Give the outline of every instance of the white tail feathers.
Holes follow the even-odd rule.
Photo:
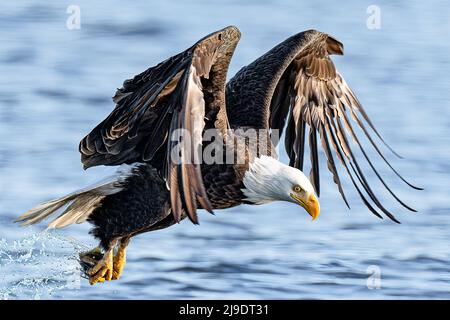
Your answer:
[[[127,177],[133,174],[133,169],[137,167],[139,164],[123,165],[122,164],[115,175],[108,177],[95,184],[69,194],[63,197],[43,203],[28,211],[17,219],[16,222],[22,222],[22,227],[40,222],[67,205],[66,209],[55,219],[48,225],[48,229],[53,228],[61,228],[74,223],[80,223],[85,222],[94,209],[98,207],[101,201],[105,196],[117,193],[123,189],[123,183]]]

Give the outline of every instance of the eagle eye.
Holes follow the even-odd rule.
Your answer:
[[[303,190],[302,189],[299,185],[295,185],[293,188],[293,191],[297,193],[299,193]]]

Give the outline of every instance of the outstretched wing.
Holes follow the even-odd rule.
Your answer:
[[[383,206],[371,188],[350,146],[349,137],[356,143],[370,166],[383,185],[400,204],[412,211],[416,211],[400,200],[388,186],[373,165],[361,143],[349,119],[349,115],[363,132],[377,152],[395,174],[412,188],[419,189],[408,182],[392,167],[383,154],[366,127],[366,123],[384,143],[384,141],[376,129],[353,92],[336,69],[330,57],[331,54],[343,55],[343,45],[331,36],[317,31],[311,30],[296,35],[288,39],[242,70],[228,83],[227,92],[234,92],[234,96],[227,97],[228,114],[231,126],[251,125],[263,128],[279,129],[281,134],[287,122],[285,137],[285,146],[292,166],[302,170],[303,166],[306,137],[309,143],[311,163],[310,179],[317,193],[320,193],[318,147],[317,134],[327,159],[327,164],[344,202],[348,205],[334,159],[332,150],[347,173],[361,198],[370,211],[381,218],[381,216],[366,198],[368,196],[378,208],[394,221],[398,222],[394,216]],[[253,84],[252,92],[260,92],[250,98],[250,89],[246,86],[252,78]],[[243,113],[252,114],[246,121]]]
[[[228,125],[225,108],[225,85],[228,66],[235,48],[240,38],[240,31],[235,27],[228,27],[207,36],[185,51],[178,54],[149,69],[129,80],[125,81],[122,88],[118,89],[112,100],[117,104],[111,114],[87,135],[80,143],[81,160],[85,168],[100,165],[118,165],[123,163],[146,162],[150,163],[162,172],[170,189],[172,211],[177,221],[185,209],[192,222],[198,223],[196,211],[198,203],[205,209],[211,212],[212,208],[205,191],[199,166],[195,158],[201,146],[204,126],[215,127],[223,133]],[[176,144],[179,148],[179,159],[175,159],[170,154]],[[177,142],[171,139],[180,130],[182,136]]]

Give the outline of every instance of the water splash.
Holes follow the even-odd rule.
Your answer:
[[[0,239],[0,299],[34,299],[49,298],[55,295],[62,297],[57,293],[64,289],[79,289],[81,285],[81,270],[78,261],[78,253],[87,249],[86,245],[69,238],[53,233],[43,232],[42,233],[34,234],[23,239],[15,241],[9,241],[5,239]]]

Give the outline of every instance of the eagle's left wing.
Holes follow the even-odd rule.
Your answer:
[[[400,200],[388,186],[373,165],[354,130],[350,117],[363,132],[378,153],[395,174],[411,187],[419,189],[408,182],[391,166],[373,139],[363,122],[364,120],[380,139],[384,142],[353,92],[339,73],[330,57],[331,54],[343,55],[343,45],[331,36],[313,29],[293,36],[271,50],[248,66],[243,68],[229,83],[227,89],[227,111],[231,126],[250,126],[261,128],[279,129],[281,134],[287,121],[285,136],[285,146],[292,166],[302,170],[305,150],[305,138],[309,142],[311,162],[310,179],[317,193],[320,193],[318,147],[317,134],[327,159],[329,169],[344,201],[348,205],[334,159],[332,150],[346,171],[362,200],[373,214],[382,217],[366,198],[365,193],[381,211],[394,221],[399,222],[380,202],[370,186],[350,146],[350,138],[356,143],[370,166],[383,185],[399,203],[411,211],[416,211]],[[310,127],[307,134],[305,126]]]

